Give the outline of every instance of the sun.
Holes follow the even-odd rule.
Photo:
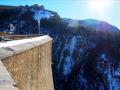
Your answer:
[[[90,0],[89,6],[90,4],[90,9],[96,12],[103,13],[107,12],[105,11],[109,9],[113,2],[113,0]]]

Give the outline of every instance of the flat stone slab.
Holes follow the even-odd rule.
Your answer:
[[[11,85],[0,85],[0,90],[19,90],[19,89]]]
[[[0,85],[15,85],[15,83],[13,79],[11,77],[6,68],[2,62],[1,60],[0,63]],[[1,89],[0,88],[0,90],[1,90]]]

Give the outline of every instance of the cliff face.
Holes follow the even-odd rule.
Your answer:
[[[112,34],[105,32],[93,32],[93,33],[86,31],[88,32],[83,32],[86,30],[84,29],[80,29],[81,33],[79,32],[72,33],[71,35],[65,34],[58,36],[55,39],[54,46],[55,50],[53,50],[53,55],[54,53],[53,59],[55,63],[53,68],[55,76],[54,77],[56,82],[57,90],[80,90],[78,89],[87,90],[91,89],[94,90],[115,90],[119,90],[120,86],[119,88],[120,83],[119,80],[120,74],[119,70],[120,70],[119,66],[120,64],[119,58],[120,54],[119,50],[120,48],[119,46],[120,44],[119,36],[116,35],[112,33]],[[61,87],[61,89],[58,88]]]
[[[115,27],[107,23],[101,21],[95,20],[79,20],[75,21],[71,19],[61,19],[57,13],[47,10],[48,13],[45,14],[45,17],[41,19],[41,33],[44,34],[49,34],[53,39],[52,59],[53,63],[53,73],[55,88],[57,90],[119,90],[120,88],[120,35],[120,31]],[[44,9],[27,9],[29,7],[23,7],[26,9],[22,9],[16,11],[20,13],[17,13],[13,14],[12,12],[8,12],[10,13],[3,16],[0,15],[2,17],[0,22],[1,27],[0,31],[4,31],[7,29],[7,25],[12,22],[16,27],[16,29],[15,33],[25,34],[34,33],[38,33],[37,19],[35,18],[34,18],[36,14],[35,14],[34,10],[39,11],[46,11],[44,7]],[[39,17],[41,18],[41,14]],[[4,30],[4,26],[5,24],[5,28]],[[8,17],[6,16],[11,15]]]

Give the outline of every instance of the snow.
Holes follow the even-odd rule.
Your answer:
[[[79,25],[79,20],[69,20],[67,21],[66,19],[66,22],[70,22],[68,24],[69,27],[78,27]]]
[[[109,65],[108,65],[106,70],[104,72],[107,76],[106,77],[109,84],[109,90],[120,90],[120,81],[119,83],[118,78],[115,78],[120,76],[120,68],[119,66],[116,70],[112,68],[110,62]],[[105,59],[105,54],[103,56]]]
[[[66,38],[66,42],[64,47],[60,56],[60,60],[59,64],[57,68],[59,69],[62,64],[63,59],[64,61],[64,67],[63,65],[64,69],[63,71],[64,75],[68,75],[71,71],[71,69],[74,63],[72,57],[71,57],[74,49],[77,41],[77,37],[75,36],[73,36],[69,42],[68,38]],[[66,50],[69,50],[70,53],[69,54],[66,58],[62,56],[65,56],[63,54],[65,53],[62,53]],[[65,59],[64,60],[64,58],[65,58]]]
[[[70,43],[69,46],[70,44],[69,48],[71,55],[75,47],[76,43],[77,40],[75,36],[72,37],[74,38],[72,38]]]
[[[73,64],[71,57],[72,56],[68,56],[65,58],[64,67],[64,72],[63,70],[64,75],[69,75],[71,72]]]
[[[78,79],[81,83],[81,84],[86,85],[87,84],[87,80],[85,79],[83,74],[84,72],[82,69],[81,74],[79,74]]]
[[[106,74],[108,74],[107,77],[109,83],[110,89],[111,90],[120,90],[120,83],[116,78],[112,77],[112,71],[111,73],[109,68],[109,72]]]
[[[119,77],[120,77],[120,66],[117,67],[115,70],[114,67],[112,67],[112,63],[111,62],[108,62],[108,64],[107,65],[106,64],[104,68],[102,68],[99,65],[97,65],[97,69],[100,71],[104,73],[105,77],[106,78],[108,83],[109,83],[109,90],[120,90],[120,82],[119,82]],[[106,53],[103,53],[100,55],[100,58],[105,61],[108,60],[111,61],[111,60],[109,60],[110,58],[108,59],[108,57]],[[98,64],[99,64],[100,62]]]
[[[35,41],[33,42],[45,39],[47,36],[46,34],[46,36],[42,36],[34,38],[27,39],[17,40],[4,42],[2,43],[1,41],[0,46],[0,48],[4,47],[15,46],[20,44],[29,43],[27,42],[31,42]]]
[[[100,56],[104,59],[106,59],[106,55],[104,54],[103,54]]]
[[[108,60],[107,57],[106,53],[102,53],[100,57],[105,61]]]
[[[116,76],[120,76],[120,64],[117,69],[114,71],[114,75]]]
[[[70,44],[65,44],[65,47],[63,51],[67,49],[70,51],[70,56],[68,56],[63,60],[65,60],[64,63],[64,72],[63,70],[64,75],[69,75],[71,72],[74,62],[75,61],[73,61],[71,56],[75,47],[77,40],[75,36],[73,36],[70,42],[68,43]],[[62,57],[61,60],[63,58],[63,54],[61,57]]]
[[[34,13],[34,19],[38,21],[42,18],[50,18],[48,17],[53,16],[53,14],[50,14],[52,13],[44,10],[35,10]]]

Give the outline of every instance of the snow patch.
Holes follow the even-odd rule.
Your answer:
[[[75,47],[76,43],[77,40],[75,36],[70,40],[72,41],[68,44],[70,45],[69,48],[70,54],[72,54]]]
[[[71,57],[72,56],[69,56],[65,58],[64,66],[63,71],[64,76],[65,75],[69,75],[71,72],[73,64]]]
[[[54,15],[52,14],[50,14],[52,13],[44,10],[34,10],[34,19],[38,21],[42,18],[48,18],[52,16]]]

